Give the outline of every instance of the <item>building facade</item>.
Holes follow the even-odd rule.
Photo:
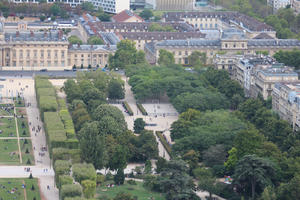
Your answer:
[[[287,5],[291,5],[291,0],[268,0],[267,3],[274,9],[272,10],[277,10],[281,8],[285,8]]]
[[[286,120],[291,123],[294,129],[299,130],[300,124],[300,92],[299,94],[300,88],[300,82],[298,81],[299,82],[285,83],[276,83],[272,94],[272,108],[275,112],[279,114],[280,118]]]

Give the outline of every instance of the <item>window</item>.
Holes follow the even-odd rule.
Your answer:
[[[51,56],[51,50],[48,50],[47,53],[48,58],[52,57]]]
[[[25,51],[27,52],[27,58],[31,57],[30,56],[30,50]]]

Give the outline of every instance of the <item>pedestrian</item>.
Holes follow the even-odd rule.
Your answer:
[[[50,190],[50,186],[48,185],[47,184],[47,189]]]

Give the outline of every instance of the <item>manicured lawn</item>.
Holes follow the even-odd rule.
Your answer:
[[[0,200],[24,200],[25,198],[25,193],[26,195],[26,199],[28,200],[32,200],[35,196],[36,200],[40,200],[40,194],[38,184],[38,180],[36,179],[22,179],[2,178],[4,179],[0,179]],[[34,186],[34,190],[32,190],[32,185]]]
[[[0,104],[0,116],[9,116],[13,115],[14,111],[13,106],[12,104]]]
[[[17,137],[16,130],[15,120],[12,116],[11,118],[6,117],[4,118],[0,118],[0,131],[1,129],[0,137]]]
[[[26,139],[27,143],[28,144],[25,144],[25,140],[23,139],[21,139],[20,142],[21,151],[22,155],[22,159],[23,165],[33,165],[34,163],[34,156],[33,151],[32,144],[30,139]],[[29,158],[30,162],[30,164],[27,163]],[[27,149],[28,151],[28,152],[26,151]]]
[[[22,117],[24,118],[17,118],[17,120],[19,135],[21,137],[26,137],[30,136],[29,130],[27,117]]]
[[[16,109],[16,114],[19,116],[23,115],[25,117],[27,115],[26,110],[26,108],[19,107],[17,108]]]
[[[15,102],[15,106],[18,107],[25,107],[25,103],[24,100],[21,99],[13,101]]]
[[[103,197],[113,198],[120,192],[124,192],[132,194],[132,196],[136,196],[139,199],[144,200],[151,199],[152,196],[154,200],[163,200],[165,199],[163,195],[163,194],[158,193],[150,191],[143,187],[143,183],[139,182],[135,182],[138,184],[136,185],[131,185],[127,183],[124,184],[124,185],[112,187],[113,188],[106,187],[107,183],[108,184],[112,182],[105,182],[102,187],[97,187],[97,198],[100,199],[105,198]]]
[[[16,165],[20,164],[18,147],[16,139],[11,139],[9,140],[0,140],[0,164],[4,165],[2,164]]]

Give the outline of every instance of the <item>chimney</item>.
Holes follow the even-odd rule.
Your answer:
[[[47,31],[44,31],[44,37],[47,38]]]
[[[34,37],[34,32],[32,31],[30,31],[30,36],[33,37]]]
[[[63,31],[61,30],[59,30],[58,34],[58,38],[61,39],[62,39],[63,35]]]
[[[80,48],[80,43],[79,44],[78,42],[77,47]]]
[[[20,34],[19,31],[16,31],[16,37],[19,37]]]

